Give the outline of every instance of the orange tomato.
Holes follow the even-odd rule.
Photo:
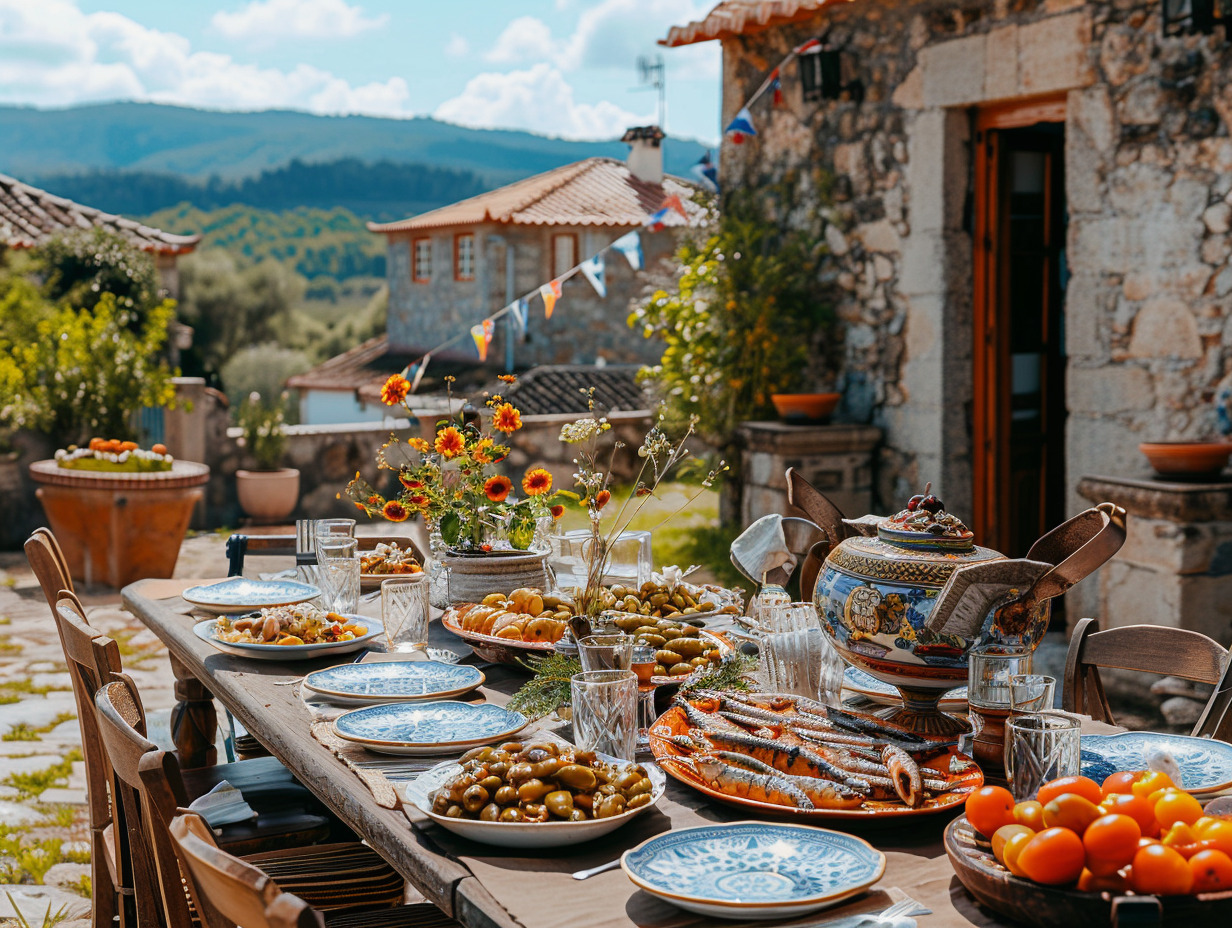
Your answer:
[[[135,450],[139,447],[137,443],[132,441],[125,441],[120,443],[120,451],[130,451]]]
[[[1018,866],[1030,880],[1049,885],[1061,885],[1077,881],[1085,865],[1085,852],[1081,839],[1072,830],[1056,826],[1032,836],[1016,858]]]
[[[1171,826],[1161,840],[1162,844],[1175,850],[1187,859],[1201,851],[1207,849],[1207,845],[1202,842],[1190,826],[1182,822],[1177,822]]]
[[[150,450],[156,454],[163,455],[167,454],[167,447],[161,443],[157,443],[152,446]]]
[[[1099,785],[1089,778],[1081,776],[1072,776],[1059,778],[1051,781],[1040,788],[1036,797],[1040,803],[1046,806],[1051,800],[1069,792],[1082,797],[1097,806],[1103,799],[1103,793]]]
[[[1045,804],[1043,811],[1044,824],[1049,828],[1058,827],[1068,828],[1081,836],[1089,825],[1102,816],[1099,807],[1083,797],[1072,793],[1064,793]]]
[[[1232,857],[1219,850],[1203,850],[1191,857],[1188,862],[1193,879],[1193,892],[1201,893],[1226,891],[1232,888]]]
[[[1175,786],[1168,775],[1160,771],[1147,771],[1143,776],[1132,784],[1131,789],[1133,795],[1145,798],[1160,790]]]
[[[1161,844],[1161,841],[1155,837],[1143,836],[1139,841],[1139,848],[1148,846]]]
[[[1018,859],[1025,848],[1036,835],[1021,832],[1012,836],[1006,843],[1003,849],[1002,863],[1011,874],[1021,878],[1026,877],[1026,873],[1018,866]]]
[[[1187,894],[1193,885],[1194,877],[1188,862],[1181,854],[1160,844],[1151,844],[1138,850],[1132,864],[1131,881],[1134,891],[1143,894],[1176,895]]]
[[[1120,814],[1127,815],[1137,822],[1141,830],[1142,834],[1153,837],[1159,835],[1159,827],[1154,815],[1154,810],[1146,799],[1127,793],[1114,793],[1106,797],[1101,807],[1106,814]]]
[[[1200,803],[1193,797],[1187,793],[1177,790],[1165,790],[1161,796],[1154,802],[1154,816],[1162,828],[1168,828],[1178,822],[1182,822],[1188,825],[1202,817],[1202,808]]]
[[[90,439],[88,446],[89,450],[93,451],[100,450],[105,441],[100,438],[96,437]]]
[[[1214,819],[1210,822],[1203,825],[1201,820],[1193,826],[1199,837],[1213,848],[1221,851],[1232,856],[1232,822],[1218,819]]]
[[[984,786],[968,796],[965,806],[965,813],[968,820],[977,831],[984,835],[991,837],[1001,826],[1014,823],[1014,800],[1012,795],[1006,788],[995,786]]]
[[[1035,800],[1028,800],[1016,804],[1013,811],[1014,819],[1017,823],[1024,825],[1035,831],[1039,831],[1045,828],[1043,813],[1043,805]]]
[[[1107,872],[1109,868],[1114,871],[1131,863],[1137,851],[1141,832],[1138,823],[1129,816],[1121,814],[1103,815],[1089,825],[1083,834],[1082,841],[1086,853],[1087,867],[1092,870]]]
[[[1077,881],[1077,889],[1086,892],[1111,892],[1119,894],[1130,889],[1130,884],[1127,876],[1117,871],[1103,874],[1096,874],[1085,868]]]
[[[1101,790],[1105,797],[1111,794],[1128,794],[1132,792],[1132,784],[1143,775],[1143,771],[1123,771],[1109,775],[1102,783]]]
[[[992,851],[995,858],[1000,862],[1004,863],[1004,849],[1009,840],[1018,834],[1034,835],[1035,831],[1023,825],[1017,824],[1006,824],[997,829],[991,839]]]

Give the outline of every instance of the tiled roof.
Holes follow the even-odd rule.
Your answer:
[[[668,35],[658,43],[670,47],[681,46],[752,33],[776,26],[805,19],[827,6],[852,0],[723,0],[704,19],[671,28]]]
[[[368,223],[368,229],[373,232],[388,233],[472,225],[489,222],[506,224],[635,227],[645,223],[647,216],[660,209],[666,196],[678,195],[692,220],[701,210],[690,200],[698,188],[682,179],[666,175],[661,184],[649,183],[634,176],[622,160],[596,157],[572,163],[409,219],[388,223]],[[673,212],[665,225],[684,225],[687,221]]]
[[[490,386],[488,391],[501,393],[525,415],[584,414],[589,410],[586,391],[593,386],[596,405],[601,413],[645,411],[654,404],[635,378],[639,369],[637,365],[552,365],[536,367],[519,376],[515,384]]]
[[[167,254],[185,254],[192,251],[200,240],[200,235],[185,236],[170,234],[123,217],[106,213],[92,207],[82,205],[31,186],[0,173],[0,242],[15,248],[33,247],[57,232],[98,227],[119,234],[142,250]]]
[[[387,335],[379,335],[327,360],[308,371],[291,377],[286,384],[287,388],[356,392],[362,401],[379,404],[381,388],[390,375],[402,371],[407,365],[423,356],[423,350],[390,350]],[[419,390],[426,393],[439,387],[443,376],[451,374],[463,381],[477,382],[482,369],[476,360],[457,357],[447,354],[434,354]]]

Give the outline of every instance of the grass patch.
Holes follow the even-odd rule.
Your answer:
[[[142,645],[132,645],[132,639],[141,633],[144,629],[121,629],[110,633],[110,637],[116,641],[120,656],[127,658],[134,658],[138,660],[161,653],[164,647],[158,640]]]
[[[11,656],[20,654],[24,649],[23,645],[11,640],[11,636],[0,633],[0,655],[4,655]]]
[[[63,840],[59,838],[37,838],[27,834],[26,829],[0,824],[0,883],[15,884],[42,884],[47,871],[56,864],[65,861],[63,850]]]
[[[0,704],[10,704],[18,702],[29,696],[42,696],[52,692],[65,692],[71,690],[71,685],[35,685],[29,680],[17,680],[0,683]],[[68,672],[66,667],[63,672]]]
[[[57,786],[67,786],[73,763],[84,758],[80,750],[72,749],[61,762],[42,770],[25,773],[14,772],[4,778],[3,784],[16,789],[22,798],[36,798],[48,789]],[[0,882],[20,882],[10,880],[8,881],[0,880]],[[0,852],[4,850],[0,845]],[[0,853],[0,859],[4,856]]]
[[[91,877],[87,874],[83,874],[73,881],[70,881],[63,884],[64,888],[87,899],[92,899],[92,884]]]
[[[41,726],[30,726],[25,723],[18,723],[1,737],[0,741],[36,741],[41,740],[41,736],[48,733],[61,724],[77,718],[76,714],[69,712],[60,712],[52,720]]]
[[[43,808],[44,820],[40,822],[40,826],[68,829],[75,825],[77,820],[77,809],[69,805],[56,805]]]

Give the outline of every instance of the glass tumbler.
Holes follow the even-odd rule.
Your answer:
[[[384,579],[381,584],[381,613],[387,641],[386,650],[390,652],[411,652],[424,650],[427,646],[430,613],[429,600],[429,584],[426,574],[420,574]]]
[[[314,524],[314,533],[317,539],[337,535],[355,538],[356,520],[347,518],[317,519]]]
[[[1078,719],[1064,715],[1045,713],[1021,715],[1007,719],[1004,755],[1004,765],[1011,792],[1016,801],[1024,801],[1035,797],[1041,785],[1055,778],[1078,775],[1080,771],[1080,728]]]
[[[761,657],[760,682],[771,692],[791,693],[813,699],[837,702],[841,688],[844,663],[827,641],[812,603],[793,602],[774,605],[763,613],[759,646]]]
[[[1010,715],[1015,716],[1045,712],[1053,708],[1056,682],[1056,678],[1048,675],[1040,674],[1014,674],[1009,677],[1010,697]]]
[[[599,634],[584,637],[577,643],[579,658],[583,671],[619,670],[630,670],[633,658],[634,640],[632,636],[621,634]]]
[[[329,611],[345,614],[353,614],[357,611],[360,586],[360,562],[356,540],[347,536],[331,535],[317,541],[318,577],[322,607]]]
[[[656,720],[655,699],[656,686],[651,682],[656,662],[655,658],[656,648],[645,645],[636,645],[633,649],[631,668],[637,677],[638,685],[637,734],[637,749],[639,753],[649,751],[649,730]]]
[[[1014,675],[1031,673],[1031,653],[1024,649],[993,645],[983,645],[973,648],[968,654],[968,703],[972,729],[972,755],[986,773],[996,777],[1001,775],[1004,756],[1006,732],[1004,727],[1011,710],[1010,678]]]
[[[634,760],[636,747],[636,731],[637,677],[632,670],[602,670],[577,673],[571,677],[571,705],[574,742],[578,748],[610,755],[622,760]]]

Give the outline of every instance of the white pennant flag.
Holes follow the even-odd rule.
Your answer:
[[[601,298],[606,298],[605,263],[603,253],[602,252],[583,262],[580,266],[582,272],[592,285]]]
[[[613,242],[611,247],[625,255],[629,263],[634,270],[642,270],[644,262],[639,233],[635,230],[630,232]]]
[[[524,297],[514,303],[511,307],[511,316],[519,334],[523,337],[527,334],[529,311],[529,299]]]

